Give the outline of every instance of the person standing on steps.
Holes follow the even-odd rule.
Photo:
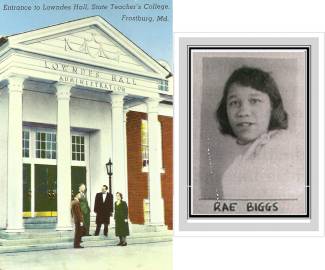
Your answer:
[[[75,197],[73,201],[71,203],[71,212],[74,220],[75,226],[74,244],[74,248],[82,248],[84,247],[80,246],[81,240],[81,238],[83,234],[83,220],[84,222],[83,217],[80,206],[80,201],[81,195],[79,192]]]
[[[126,238],[129,234],[128,217],[128,208],[127,204],[123,199],[123,195],[119,192],[117,192],[116,195],[115,210],[114,214],[115,224],[115,235],[119,237],[120,242],[116,245],[121,246],[125,246],[127,245]]]
[[[85,228],[84,232],[84,236],[90,236],[89,232],[90,222],[90,210],[88,202],[86,195],[86,188],[85,184],[81,184],[79,187],[79,194],[81,195],[80,200],[80,205],[81,211],[83,215],[84,223],[84,228]]]
[[[111,192],[107,192],[108,190],[107,184],[102,186],[102,190],[101,192],[96,194],[95,201],[94,211],[96,214],[96,228],[95,235],[98,236],[100,231],[101,225],[104,224],[104,234],[107,238],[108,234],[108,226],[110,223],[110,217],[112,216],[113,208],[113,196]]]

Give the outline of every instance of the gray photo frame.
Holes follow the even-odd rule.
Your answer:
[[[178,141],[179,163],[179,231],[319,231],[318,162],[318,94],[319,38],[315,37],[295,37],[289,36],[255,37],[251,35],[247,37],[178,37],[179,69],[179,90],[177,104],[177,111],[179,127],[175,140]],[[225,198],[222,189],[220,171],[234,158],[236,151],[231,145],[234,136],[227,136],[221,139],[222,135],[214,113],[221,100],[224,85],[232,72],[242,67],[253,66],[270,74],[279,87],[285,108],[288,112],[290,123],[288,130],[294,131],[294,137],[299,142],[297,147],[303,155],[303,183],[299,181],[299,189],[303,189],[302,203],[298,204],[297,197],[256,197],[246,194],[259,194],[253,192],[254,188],[248,188],[243,194],[234,192],[235,198]],[[292,183],[291,181],[285,194],[291,194]],[[235,187],[239,182],[235,182],[231,187]],[[245,189],[237,188],[240,192]],[[292,143],[290,138],[287,144]],[[267,181],[262,185],[268,185]]]

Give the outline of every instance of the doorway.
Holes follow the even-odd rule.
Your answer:
[[[35,216],[57,216],[57,165],[47,165],[35,164]]]

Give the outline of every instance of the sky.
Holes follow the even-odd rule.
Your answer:
[[[0,0],[0,36],[7,36],[40,28],[46,27],[50,25],[61,23],[86,17],[98,15],[102,17],[137,45],[151,56],[157,60],[166,60],[172,67],[172,0],[114,0],[83,0],[83,1],[69,0]],[[133,21],[122,19],[124,14],[124,18],[137,16],[144,17],[151,17],[155,20],[153,22]],[[71,6],[71,10],[48,10],[48,6],[63,6]],[[88,10],[74,10],[75,3],[84,4],[88,4]],[[10,10],[11,6],[30,6],[32,10]],[[93,4],[100,6],[104,5],[108,7],[107,9],[92,9]],[[157,16],[167,16],[167,21],[157,21]],[[135,5],[135,9],[127,8]],[[167,8],[163,9],[165,5]]]

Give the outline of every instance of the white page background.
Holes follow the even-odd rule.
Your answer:
[[[174,237],[174,248],[173,257],[175,270],[184,269],[188,270],[195,269],[227,269],[232,270],[247,269],[251,270],[286,269],[310,269],[314,270],[325,269],[325,239],[323,235],[323,222],[324,216],[321,212],[320,218],[321,222],[320,236],[303,236],[275,237],[271,235],[267,236],[244,236],[198,237],[180,236]],[[174,14],[173,32],[196,32],[200,33],[231,32],[300,32],[325,32],[325,10],[321,1],[277,0],[268,1],[258,0],[232,0],[214,1],[202,0],[198,1],[191,0],[186,1],[174,0],[173,4]],[[320,187],[324,187],[324,101],[324,70],[323,65],[320,69],[319,113],[319,171]],[[174,200],[178,200],[176,183],[175,181]],[[175,92],[178,91],[177,78],[175,84]],[[324,52],[320,52],[320,56],[324,59]],[[319,200],[323,203],[323,197]],[[321,206],[322,212],[325,208]]]

